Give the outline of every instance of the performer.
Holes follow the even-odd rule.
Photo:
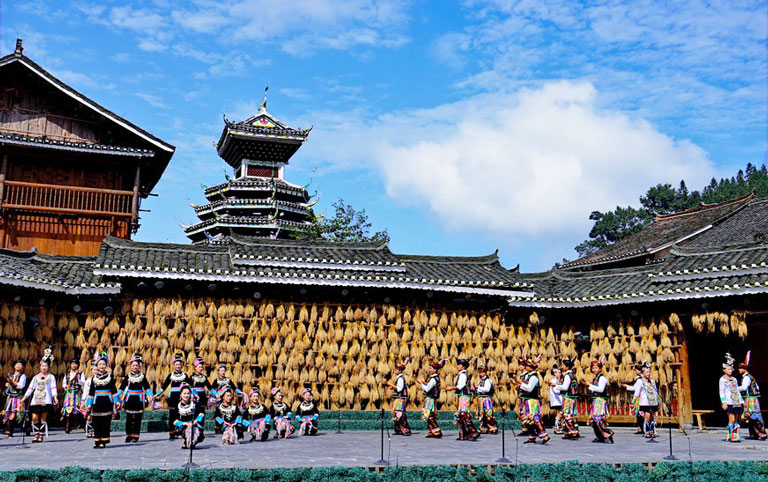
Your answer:
[[[392,400],[392,419],[394,423],[394,431],[395,435],[411,436],[411,430],[407,418],[407,412],[408,394],[406,381],[403,373],[409,361],[408,357],[403,363],[397,362],[394,368],[396,378],[395,383],[387,382],[387,386],[393,390]]]
[[[115,405],[119,400],[116,398],[117,390],[114,379],[107,369],[109,362],[108,357],[106,352],[102,352],[97,355],[96,364],[97,372],[91,383],[88,396],[87,404],[90,409],[94,434],[94,448],[105,448],[106,444],[110,443],[111,421],[113,416]]]
[[[296,431],[291,424],[292,414],[289,405],[282,400],[284,400],[284,396],[279,387],[273,387],[271,391],[273,400],[270,410],[270,414],[273,421],[275,432],[274,438],[282,437],[283,438],[287,438]]]
[[[141,424],[148,401],[151,402],[153,397],[151,389],[145,375],[141,370],[143,362],[141,354],[135,354],[129,361],[130,371],[128,375],[123,379],[118,392],[118,396],[126,414],[126,434],[125,443],[138,443],[140,436]]]
[[[541,384],[536,369],[541,358],[541,354],[535,359],[528,358],[524,350],[519,362],[520,366],[525,370],[522,376],[517,375],[513,383],[518,387],[519,395],[519,407],[518,411],[523,429],[523,433],[527,434],[528,440],[523,443],[536,443],[537,437],[542,440],[542,444],[546,444],[550,439],[543,424],[541,417],[540,400],[539,391]]]
[[[640,410],[639,400],[633,396],[631,402],[632,407],[635,415],[637,429],[635,434],[645,434],[645,422],[644,415]],[[629,392],[634,394],[642,383],[642,367],[640,364],[636,364],[633,368],[635,376],[635,382],[631,385],[627,384],[623,384],[623,387]]]
[[[208,392],[213,391],[213,386],[210,382],[204,371],[205,368],[204,361],[201,357],[197,357],[193,363],[193,373],[190,375],[191,387],[196,404],[204,409],[210,406],[207,404],[209,403]]]
[[[6,377],[4,393],[6,399],[2,415],[4,433],[13,438],[14,426],[18,424],[22,427],[25,417],[24,396],[27,378],[24,372],[25,364],[23,360],[19,359],[14,362],[14,372]]]
[[[178,417],[179,392],[182,384],[191,385],[191,381],[186,373],[183,372],[184,364],[184,357],[182,353],[178,353],[174,356],[173,365],[174,371],[168,375],[159,390],[157,391],[156,396],[160,396],[168,389],[167,403],[169,412],[169,439],[176,439],[180,435],[177,429],[176,421]]]
[[[613,437],[614,432],[607,427],[608,379],[603,373],[601,373],[605,358],[602,355],[599,360],[593,360],[591,363],[591,371],[593,375],[593,379],[592,383],[582,380],[582,384],[586,385],[592,395],[592,405],[589,423],[593,424],[593,429],[596,436],[592,443],[614,443]]]
[[[481,363],[478,368],[480,379],[474,391],[477,395],[480,403],[480,433],[485,434],[497,434],[498,428],[494,415],[494,411],[493,396],[495,391],[493,383],[487,373],[487,369],[484,363]]]
[[[221,396],[228,387],[232,389],[234,398],[233,403],[237,404],[237,398],[235,394],[240,397],[243,393],[240,386],[235,384],[227,375],[227,367],[226,363],[219,363],[217,367],[217,377],[212,384],[211,395],[212,393],[212,403],[214,407],[219,404],[221,400]],[[221,427],[217,421],[215,424],[215,433],[220,434],[221,432]]]
[[[271,422],[271,417],[269,409],[261,403],[261,394],[258,388],[251,390],[248,396],[249,404],[243,414],[243,419],[242,423],[245,430],[250,436],[252,441],[256,440],[265,441],[268,439]]]
[[[221,429],[222,439],[222,445],[232,445],[237,444],[240,437],[240,429],[242,418],[240,411],[234,399],[234,392],[232,388],[228,386],[223,388],[220,393],[221,401],[216,409],[215,415],[215,419]]]
[[[426,438],[442,438],[442,433],[437,421],[436,407],[439,397],[441,383],[438,372],[445,364],[445,360],[434,361],[429,364],[429,378],[426,383],[419,379],[417,382],[424,393],[425,399],[425,404],[422,413],[422,419],[427,421],[428,433]]]
[[[204,440],[203,427],[203,412],[204,408],[197,405],[193,399],[191,387],[186,384],[182,384],[179,388],[178,392],[179,402],[176,407],[178,417],[174,422],[176,431],[180,433],[183,439],[182,449],[194,448],[196,445]]]
[[[454,386],[444,387],[443,390],[453,390],[458,397],[458,404],[455,416],[459,432],[458,440],[476,440],[480,435],[474,425],[470,409],[470,405],[472,397],[471,387],[469,383],[467,371],[469,364],[468,360],[464,359],[457,359],[457,363],[459,370],[457,377],[457,381]]]
[[[300,422],[299,433],[301,435],[316,435],[318,431],[318,425],[319,411],[317,406],[313,399],[313,394],[310,388],[305,388],[302,392],[302,400],[296,410],[296,420]]]
[[[764,424],[759,401],[760,393],[760,389],[755,378],[748,372],[750,364],[750,359],[751,351],[748,351],[745,358],[744,362],[739,364],[739,372],[742,377],[740,387],[740,391],[744,400],[744,412],[743,417],[748,425],[750,435],[750,439],[765,440],[768,438]]]
[[[576,418],[578,414],[577,409],[577,404],[579,393],[579,385],[572,370],[573,366],[573,361],[566,358],[561,361],[562,382],[559,387],[563,400],[562,411],[562,425],[564,434],[563,439],[578,439],[580,435]]]
[[[722,408],[726,411],[728,418],[728,436],[727,441],[734,443],[741,443],[739,419],[742,415],[744,411],[744,401],[740,392],[738,381],[732,375],[735,361],[729,352],[725,354],[725,363],[722,364],[723,374],[719,381],[719,392]]]
[[[562,373],[561,369],[557,366],[556,366],[551,369],[552,378],[550,382],[549,396],[550,400],[550,409],[554,411],[554,425],[553,430],[555,434],[561,435],[563,434],[562,425],[562,413],[563,397],[561,393]]]
[[[90,360],[91,375],[86,379],[83,388],[83,398],[80,407],[80,411],[85,419],[85,430],[87,438],[93,438],[94,436],[93,432],[92,419],[86,403],[92,381],[97,372],[96,367],[95,360]]]
[[[45,351],[40,363],[40,373],[34,376],[31,381],[24,396],[24,400],[31,397],[30,410],[32,414],[32,430],[34,434],[33,442],[39,443],[44,441],[44,436],[47,435],[47,417],[52,407],[58,404],[58,397],[57,386],[55,378],[49,371],[50,364],[53,362],[52,347],[49,346]]]
[[[638,401],[639,410],[643,415],[644,421],[643,430],[646,438],[653,438],[657,436],[656,429],[655,413],[659,410],[659,398],[658,389],[655,381],[650,379],[651,371],[651,365],[647,360],[642,366],[642,376],[637,388],[632,398]]]
[[[62,406],[62,416],[65,426],[65,433],[70,433],[73,426],[77,425],[77,422],[80,417],[81,413],[79,409],[82,401],[83,387],[85,380],[83,373],[79,370],[80,364],[79,359],[72,359],[70,363],[70,369],[64,377],[62,381],[62,388],[64,389],[65,395]]]

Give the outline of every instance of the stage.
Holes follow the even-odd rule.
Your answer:
[[[97,469],[179,469],[188,461],[189,451],[180,449],[181,441],[169,441],[166,434],[158,433],[143,434],[140,443],[127,445],[122,434],[113,434],[112,443],[104,450],[93,450],[93,442],[81,432],[69,434],[55,430],[45,443],[32,444],[30,436],[26,438],[26,448],[21,448],[21,437],[8,438],[4,436],[0,439],[0,470],[14,470],[20,467],[56,469],[68,466],[78,466]],[[371,467],[380,457],[380,433],[372,431],[361,431],[336,434],[332,431],[324,431],[314,437],[293,437],[287,440],[270,440],[266,442],[245,442],[235,446],[222,447],[218,436],[210,434],[193,455],[194,461],[202,468],[279,468],[302,467]],[[625,429],[617,428],[614,445],[592,443],[591,429],[581,430],[585,437],[577,441],[562,440],[559,436],[544,446],[523,444],[524,439],[518,439],[518,462],[522,464],[551,463],[574,460],[584,463],[659,463],[669,452],[668,433],[664,430],[655,445]],[[393,436],[390,445],[385,435],[384,456],[392,466],[431,465],[492,465],[501,455],[501,435],[485,435],[475,442],[456,441],[457,431],[445,432],[442,440],[426,439],[424,431],[408,437]],[[691,455],[690,460],[688,439],[676,430],[672,431],[674,452],[680,461],[759,461],[768,459],[768,443],[746,440],[740,444],[724,443],[726,432],[720,429],[689,433]],[[515,462],[515,438],[507,431],[507,458]]]

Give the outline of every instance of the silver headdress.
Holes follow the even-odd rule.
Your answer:
[[[723,369],[728,368],[733,368],[734,366],[735,360],[732,355],[728,352],[725,356],[725,363],[722,364]]]
[[[54,361],[54,357],[52,351],[52,346],[49,345],[45,350],[44,353],[43,357],[41,359],[41,363],[46,363],[49,365]]]

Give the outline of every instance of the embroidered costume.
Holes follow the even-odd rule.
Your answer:
[[[318,425],[319,411],[317,405],[311,398],[311,391],[309,388],[305,388],[302,393],[303,397],[307,392],[310,396],[310,400],[302,400],[295,412],[296,420],[300,422],[299,433],[301,435],[316,435],[318,431]]]
[[[554,434],[563,434],[562,425],[562,411],[563,399],[559,377],[561,373],[560,368],[556,366],[553,368],[551,373],[553,377],[550,383],[549,392],[549,402],[550,410],[555,411],[554,428]]]
[[[460,369],[457,376],[457,381],[454,388],[455,393],[458,397],[458,404],[456,414],[456,420],[459,431],[459,440],[474,440],[478,438],[480,434],[475,427],[472,419],[472,415],[470,411],[470,405],[472,397],[471,388],[468,382],[468,375],[466,370],[469,364],[467,360],[460,359],[456,361]]]
[[[239,408],[234,402],[227,403],[222,401],[215,410],[215,419],[221,429],[222,440],[222,445],[235,445],[240,437],[240,429],[242,418]]]
[[[535,371],[538,366],[539,356],[535,360],[527,358],[524,352],[520,362],[521,366],[526,370],[520,378],[518,386],[519,390],[519,407],[518,412],[523,429],[523,434],[527,435],[529,439],[523,443],[535,443],[537,438],[541,439],[542,443],[546,443],[550,440],[542,421],[541,414],[539,390],[541,385],[539,376]]]
[[[233,394],[232,404],[237,404],[238,397],[243,395],[243,393],[240,386],[235,384],[229,377],[219,374],[210,386],[211,398],[209,403],[212,408],[215,408],[220,402],[223,394],[227,389],[232,390]],[[221,433],[221,426],[217,421],[215,424],[215,433]],[[217,368],[220,372],[222,368],[226,369],[226,364],[220,363]]]
[[[62,381],[62,386],[65,394],[62,405],[61,413],[64,420],[65,432],[69,434],[73,427],[82,415],[80,408],[82,401],[83,391],[83,387],[85,383],[85,378],[83,374],[79,369],[73,370],[70,369],[64,377]],[[70,363],[79,365],[79,361],[75,359]]]
[[[643,431],[646,438],[652,438],[656,436],[656,427],[655,414],[659,408],[659,398],[658,389],[655,381],[650,379],[650,363],[646,362],[643,366],[643,375],[639,381],[635,383],[637,387],[632,398],[637,400],[639,410],[643,415]]]
[[[181,449],[193,448],[204,439],[203,432],[203,412],[204,408],[197,405],[190,396],[190,400],[186,402],[180,400],[176,407],[176,412],[178,416],[174,423],[176,431],[181,434],[184,441]],[[190,390],[190,387],[185,385],[183,390]]]
[[[114,413],[117,391],[114,379],[110,373],[106,371],[96,374],[92,380],[88,396],[87,404],[90,408],[90,411],[94,433],[95,448],[105,448],[106,444],[110,443],[111,425],[111,421]],[[102,360],[108,363],[108,359],[106,353],[102,353],[97,360],[97,364]]]
[[[403,373],[409,360],[407,359],[402,363],[395,363],[395,370],[397,374],[394,385],[390,384],[390,388],[393,388],[392,401],[392,420],[394,424],[394,431],[395,435],[411,435],[411,430],[407,418],[407,414],[408,392],[405,377]]]
[[[141,425],[148,398],[152,396],[152,391],[144,373],[139,371],[135,373],[131,372],[123,379],[118,392],[118,395],[126,415],[126,422],[125,426],[126,434],[126,442],[130,442],[137,443],[140,437]],[[142,361],[141,356],[137,354],[130,359],[129,363],[138,362],[140,366]]]
[[[213,387],[208,378],[204,373],[198,373],[195,371],[188,377],[191,384],[192,393],[197,404],[202,407],[209,407],[209,400],[208,393],[213,391]],[[198,357],[192,365],[196,368],[203,365],[203,359]]]
[[[436,405],[439,398],[440,388],[441,382],[437,371],[444,366],[445,360],[430,363],[431,374],[426,383],[421,383],[420,388],[424,391],[425,403],[422,413],[422,419],[427,421],[428,433],[426,438],[442,438],[442,432],[437,421]]]
[[[608,378],[601,372],[603,361],[593,360],[591,365],[594,376],[593,382],[588,385],[588,389],[591,393],[592,398],[590,420],[596,437],[593,442],[604,443],[614,443],[613,438],[614,432],[607,427],[607,420],[608,416],[607,409],[608,397],[607,393],[608,387]]]
[[[274,437],[288,438],[295,430],[291,424],[292,414],[290,407],[283,401],[281,390],[277,387],[272,387],[272,395],[274,400],[270,408],[270,413],[275,431]]]
[[[762,415],[759,401],[760,393],[760,389],[755,378],[748,371],[750,364],[750,359],[751,351],[748,351],[744,361],[739,364],[739,371],[742,376],[741,382],[739,387],[744,401],[744,412],[742,417],[747,424],[750,435],[750,439],[763,440],[768,439]]]
[[[579,386],[575,375],[572,370],[573,364],[572,360],[563,360],[562,365],[564,370],[562,383],[559,386],[563,401],[562,408],[562,429],[564,434],[563,438],[568,439],[576,439],[580,437],[576,416],[578,415],[577,405],[579,393]]]
[[[27,378],[23,371],[24,362],[18,359],[14,364],[14,366],[21,364],[21,371],[16,371],[6,378],[4,394],[6,398],[5,404],[2,413],[2,421],[4,429],[4,433],[11,437],[13,436],[13,432],[16,425],[21,425],[25,417],[24,410],[24,396]]]
[[[722,364],[724,373],[719,382],[719,392],[721,403],[728,415],[729,423],[727,427],[728,431],[728,441],[735,443],[741,442],[740,433],[739,419],[744,412],[744,401],[742,397],[737,379],[732,376],[733,366],[735,361],[731,355],[727,352],[726,357],[726,362]]]
[[[641,373],[643,368],[639,365],[635,365],[634,369],[636,374],[635,382],[631,385],[627,386],[626,390],[633,394],[633,396],[630,403],[635,417],[635,421],[637,428],[636,434],[644,434],[645,432],[644,428],[645,426],[644,414],[640,410],[639,400],[634,395],[641,383],[642,377]]]
[[[481,377],[476,388],[476,392],[480,405],[480,433],[487,434],[494,434],[498,432],[498,427],[494,415],[494,409],[493,398],[495,390],[493,382],[487,374],[485,365],[480,365],[479,370]]]
[[[187,374],[180,370],[175,369],[167,377],[156,394],[158,397],[168,389],[167,403],[169,412],[169,434],[170,438],[175,438],[179,435],[176,423],[178,416],[179,393],[182,385],[191,385],[191,382]],[[174,361],[174,365],[179,362],[183,363],[183,355],[176,355]]]
[[[250,441],[256,440],[266,441],[269,435],[271,420],[270,410],[258,400],[255,404],[252,400],[243,412],[242,417],[242,424],[246,433],[250,435]],[[258,393],[258,390],[253,390],[249,396],[250,401],[254,393]]]
[[[34,434],[33,442],[42,442],[48,433],[47,417],[52,407],[58,401],[58,395],[56,381],[54,375],[49,372],[47,373],[42,372],[44,363],[48,368],[53,361],[52,348],[49,346],[45,351],[40,363],[41,367],[41,372],[33,377],[24,396],[24,399],[31,398],[30,405],[30,411],[32,414],[32,420],[31,427]]]

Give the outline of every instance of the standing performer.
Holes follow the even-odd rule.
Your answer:
[[[632,408],[635,414],[637,430],[634,434],[645,434],[645,422],[644,415],[640,410],[639,400],[633,396],[631,402]],[[633,368],[635,376],[635,382],[631,385],[627,384],[623,384],[624,388],[631,393],[634,394],[642,383],[642,367],[640,364],[636,364]]]
[[[232,445],[237,444],[240,437],[240,426],[242,421],[242,417],[240,411],[234,398],[234,390],[230,387],[224,387],[220,393],[221,401],[216,409],[215,415],[215,419],[221,429],[222,439],[222,445]]]
[[[562,413],[563,397],[561,392],[562,374],[560,367],[556,366],[551,369],[552,378],[550,382],[549,399],[550,397],[550,409],[555,411],[553,432],[559,435],[563,435],[562,424]]]
[[[118,395],[126,414],[126,422],[125,426],[126,434],[125,443],[135,443],[139,441],[142,421],[147,402],[152,400],[152,394],[149,383],[144,374],[141,370],[142,366],[142,358],[140,354],[136,354],[129,360],[130,371],[121,383]]]
[[[440,388],[440,380],[438,372],[445,364],[445,360],[441,360],[436,362],[431,362],[429,366],[429,378],[426,383],[420,379],[416,381],[425,394],[425,404],[422,413],[422,419],[427,421],[428,433],[426,438],[442,438],[442,433],[437,421],[436,405],[439,398]]]
[[[538,373],[536,372],[541,356],[540,354],[536,359],[531,359],[527,357],[524,350],[519,362],[525,371],[522,376],[517,376],[513,382],[518,387],[520,400],[518,411],[523,429],[523,432],[527,434],[528,440],[523,443],[536,443],[537,436],[542,440],[542,444],[546,444],[550,439],[541,419],[541,415],[539,389],[541,385]]]
[[[586,385],[588,389],[592,394],[592,405],[589,423],[592,423],[594,432],[596,437],[592,443],[614,443],[613,437],[614,432],[607,427],[608,379],[601,371],[605,360],[604,355],[598,360],[591,361],[591,371],[594,377],[592,383],[587,382],[582,380],[582,384]]]
[[[197,357],[193,363],[193,372],[190,376],[191,386],[196,405],[204,409],[208,407],[208,392],[213,390],[213,387],[204,371],[205,366],[204,361],[201,357]]]
[[[108,363],[108,357],[106,352],[101,352],[96,359],[96,364],[97,372],[92,381],[89,392],[87,404],[90,408],[93,428],[94,432],[94,448],[105,448],[106,444],[110,443],[111,423],[114,411],[115,405],[119,400],[116,398],[117,390],[114,379],[107,369]]]
[[[442,390],[453,390],[458,397],[458,401],[457,410],[455,415],[459,433],[458,440],[476,440],[480,435],[474,425],[470,409],[470,405],[472,397],[471,387],[469,383],[467,371],[469,364],[468,360],[464,359],[458,359],[457,363],[459,370],[455,386],[445,387]]]
[[[19,359],[14,362],[14,373],[10,374],[6,379],[4,394],[6,399],[2,414],[2,418],[4,429],[4,433],[13,438],[14,426],[17,424],[21,426],[25,418],[24,401],[24,396],[27,378],[24,372],[24,361]]]
[[[269,409],[261,403],[261,394],[258,388],[251,390],[248,397],[249,403],[243,414],[243,425],[246,431],[251,437],[251,441],[257,440],[266,441],[269,435],[271,421],[271,417]]]
[[[748,351],[745,358],[744,362],[739,364],[739,372],[742,377],[740,388],[744,401],[744,412],[743,417],[747,423],[750,435],[750,439],[765,440],[768,436],[766,432],[759,402],[760,390],[756,380],[748,371],[750,364],[750,359],[751,351]]]
[[[182,384],[191,385],[191,382],[187,374],[183,372],[184,364],[184,357],[182,353],[177,353],[174,357],[173,365],[174,371],[167,376],[160,389],[156,392],[156,397],[164,393],[166,389],[170,389],[167,398],[167,402],[169,413],[169,439],[175,439],[179,437],[178,427],[175,423],[178,417],[179,394]]]
[[[387,386],[393,390],[392,400],[392,419],[394,423],[394,431],[395,435],[411,436],[411,430],[407,418],[407,412],[408,394],[406,381],[403,373],[409,361],[408,357],[403,363],[397,362],[394,368],[396,378],[395,383],[388,382]]]
[[[282,437],[283,438],[287,438],[294,433],[295,429],[291,424],[292,414],[289,405],[283,401],[284,397],[279,387],[273,387],[271,391],[273,400],[270,410],[270,414],[273,421],[275,432],[274,438]]]
[[[211,395],[212,393],[212,402],[214,407],[220,403],[222,395],[227,388],[232,389],[234,398],[233,403],[237,404],[237,396],[241,396],[243,393],[240,386],[236,385],[227,375],[227,363],[219,363],[217,367],[217,377],[212,384]],[[221,433],[221,426],[217,421],[215,424],[215,433]]]
[[[559,388],[563,398],[562,415],[563,419],[562,424],[564,434],[563,439],[578,439],[580,435],[576,418],[578,414],[577,408],[577,404],[579,393],[579,385],[572,370],[573,366],[573,361],[566,358],[561,361],[562,382]]]
[[[728,436],[727,441],[734,443],[741,443],[739,419],[744,411],[744,401],[739,390],[738,381],[732,375],[735,361],[730,353],[726,353],[725,359],[725,363],[722,364],[723,374],[719,381],[719,392],[722,408],[726,411],[728,418]]]
[[[50,364],[53,362],[52,347],[49,346],[45,351],[40,363],[40,373],[33,377],[24,396],[25,400],[31,396],[30,410],[32,414],[32,430],[34,434],[33,442],[44,442],[44,437],[48,433],[47,417],[52,407],[58,404],[58,398],[57,387],[55,377],[49,371]]]
[[[302,400],[295,412],[296,412],[296,419],[300,422],[299,433],[301,435],[316,435],[318,431],[318,425],[319,411],[317,406],[313,399],[313,395],[310,388],[305,388],[302,392]]]
[[[643,429],[646,438],[652,438],[657,436],[656,431],[655,413],[659,410],[659,398],[658,389],[655,381],[650,379],[651,371],[651,365],[647,360],[642,366],[642,376],[637,388],[633,396],[638,402],[640,412],[643,413],[644,422]]]
[[[82,401],[83,387],[85,383],[85,379],[83,373],[79,370],[80,364],[79,359],[72,359],[70,363],[70,369],[64,377],[62,381],[62,388],[64,389],[65,395],[62,406],[62,415],[65,425],[65,433],[69,433],[80,417],[81,413],[79,409]]]
[[[181,435],[183,439],[182,449],[193,448],[204,439],[203,430],[203,412],[204,408],[197,405],[193,399],[191,387],[187,384],[183,384],[178,391],[179,402],[176,407],[178,417],[175,421],[175,428]]]
[[[92,419],[86,402],[88,395],[90,392],[90,388],[93,379],[97,372],[96,367],[95,360],[90,360],[91,375],[86,379],[83,388],[83,399],[80,407],[80,411],[85,420],[85,430],[87,438],[93,438],[94,434],[93,435]]]
[[[487,372],[486,364],[481,363],[478,368],[480,379],[475,389],[477,395],[480,403],[480,433],[485,434],[497,434],[498,428],[494,415],[494,411],[493,396],[495,391],[493,383]]]

